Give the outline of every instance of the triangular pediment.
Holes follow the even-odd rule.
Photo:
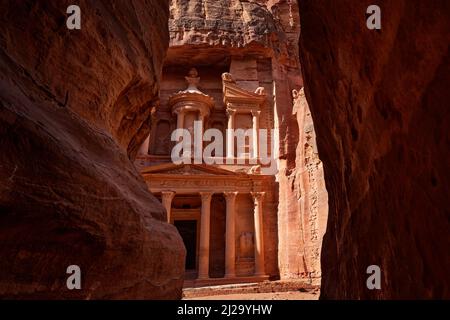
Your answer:
[[[141,173],[144,174],[157,174],[180,175],[240,175],[231,171],[203,164],[182,164],[176,165],[178,164],[169,163],[171,164],[161,164],[148,167],[144,168]]]
[[[265,95],[262,95],[248,91],[235,85],[230,84],[225,86],[224,87],[224,95],[228,98],[233,98],[250,99],[260,101],[258,100],[263,100],[265,97]]]

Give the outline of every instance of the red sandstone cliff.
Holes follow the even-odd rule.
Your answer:
[[[324,165],[326,185],[329,192],[329,219],[322,252],[322,298],[450,298],[450,238],[449,183],[450,135],[449,91],[450,75],[450,1],[435,1],[375,1],[382,9],[382,30],[373,32],[366,28],[365,11],[374,1],[328,0],[300,0],[302,34],[300,51],[307,96],[316,127],[318,147]],[[366,268],[371,264],[380,265],[382,278],[381,290],[368,290],[366,286]]]
[[[287,171],[287,188],[282,192],[288,194],[287,202],[288,216],[287,228],[288,232],[286,253],[289,258],[285,276],[291,278],[298,276],[305,279],[309,279],[316,284],[320,283],[321,271],[320,261],[322,241],[327,223],[328,209],[328,195],[325,187],[323,166],[318,153],[315,130],[310,111],[303,89],[299,91],[293,90],[294,105],[292,113],[296,116],[299,133],[294,168]]]
[[[184,246],[175,228],[161,221],[165,215],[159,202],[148,192],[145,184],[130,161],[150,129],[145,125],[150,115],[150,105],[157,99],[162,63],[168,43],[167,23],[168,5],[163,1],[77,1],[82,11],[82,29],[70,31],[66,28],[66,9],[70,1],[33,1],[5,2],[1,3],[0,67],[0,298],[180,298],[184,272]],[[66,267],[73,264],[80,265],[82,274],[82,290],[69,291],[66,287]]]

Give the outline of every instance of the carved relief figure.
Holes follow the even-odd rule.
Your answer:
[[[239,241],[239,258],[252,258],[254,249],[253,246],[253,233],[251,232],[244,232],[240,234]]]

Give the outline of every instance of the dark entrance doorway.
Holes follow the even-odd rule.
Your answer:
[[[196,270],[196,258],[197,236],[197,220],[175,220],[174,223],[175,226],[178,230],[182,238],[186,248],[186,259],[185,270]]]

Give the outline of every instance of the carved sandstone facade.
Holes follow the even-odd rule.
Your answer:
[[[252,138],[247,142],[242,153],[237,147],[237,137],[229,134],[227,129],[245,129],[256,134],[260,128],[271,128],[270,122],[262,122],[268,117],[267,98],[263,88],[257,87],[253,93],[238,86],[230,73],[224,73],[217,78],[222,90],[221,99],[214,99],[208,89],[205,93],[199,90],[200,80],[198,71],[192,68],[184,79],[189,87],[184,90],[172,90],[155,110],[153,119],[152,132],[142,150],[138,164],[151,192],[159,197],[167,212],[167,221],[177,227],[184,241],[187,250],[186,267],[186,285],[197,285],[251,281],[259,281],[278,275],[276,254],[277,250],[276,208],[277,202],[275,175],[261,175],[259,159],[258,138]],[[174,164],[169,153],[178,141],[171,141],[171,132],[176,129],[186,129],[194,134],[194,121],[201,121],[202,127],[199,133],[202,137],[205,130],[213,128],[223,133],[225,148],[213,156],[219,163],[210,165],[190,163]],[[206,148],[210,142],[205,142],[201,149]],[[163,128],[169,128],[166,133]]]

